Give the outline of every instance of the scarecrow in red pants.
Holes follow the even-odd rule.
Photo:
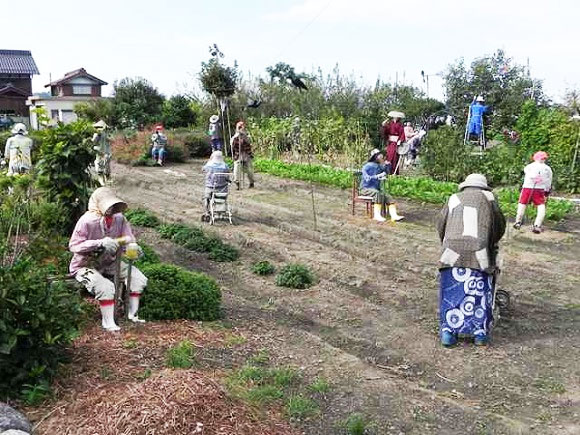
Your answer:
[[[405,141],[404,127],[402,124],[401,120],[404,116],[403,112],[392,111],[387,114],[391,121],[386,120],[383,122],[382,133],[385,142],[386,150],[386,158],[387,164],[390,164],[391,168],[391,174],[399,174],[399,169],[397,164],[399,159],[397,149],[400,144]]]

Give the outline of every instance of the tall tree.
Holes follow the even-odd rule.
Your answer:
[[[114,83],[114,95],[113,100],[115,124],[121,127],[125,127],[142,128],[148,124],[157,122],[161,119],[164,97],[150,82],[143,78],[126,78]]]

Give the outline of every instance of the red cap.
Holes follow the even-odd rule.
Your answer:
[[[163,130],[163,125],[159,124],[155,126],[155,130],[157,131],[159,130]]]

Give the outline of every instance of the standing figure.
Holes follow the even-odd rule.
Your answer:
[[[489,107],[484,105],[484,99],[481,95],[474,98],[474,99],[469,108],[469,117],[468,132],[469,138],[473,137],[481,143],[483,143],[483,115],[489,111]]]
[[[518,203],[517,213],[514,228],[520,230],[523,217],[527,206],[531,201],[537,208],[537,215],[532,230],[536,235],[542,231],[542,224],[546,214],[546,201],[551,191],[553,174],[551,168],[545,163],[549,155],[543,151],[538,151],[533,156],[534,162],[527,165],[524,169],[524,181]]]
[[[112,189],[105,187],[100,187],[94,191],[89,200],[88,210],[78,221],[69,242],[69,249],[73,254],[69,269],[77,281],[81,282],[92,295],[99,301],[102,318],[102,328],[111,331],[116,331],[120,329],[115,322],[114,317],[115,299],[115,287],[111,279],[115,273],[116,256],[120,254],[120,246],[136,242],[129,223],[122,213],[126,210],[127,204],[116,196]],[[132,265],[131,276],[128,319],[134,322],[144,323],[137,315],[140,296],[147,284],[147,278],[136,267]],[[121,262],[120,273],[120,279],[126,280],[128,273],[128,264]]]
[[[166,148],[168,140],[166,135],[163,132],[163,126],[159,125],[155,126],[155,131],[151,137],[152,147],[152,157],[155,162],[160,166],[164,164],[167,153]]]
[[[26,126],[22,123],[18,123],[13,126],[11,132],[14,134],[7,140],[4,153],[4,159],[8,159],[8,175],[18,174],[27,172],[32,168],[31,155],[31,151],[33,144],[32,138],[27,137],[28,132]]]
[[[112,153],[111,152],[111,146],[107,131],[108,125],[102,120],[101,120],[93,124],[93,127],[97,130],[93,136],[92,141],[94,145],[93,148],[97,153],[95,161],[95,168],[99,182],[103,187],[109,179],[111,172],[110,165]]]
[[[383,206],[387,204],[389,213],[393,222],[404,219],[404,217],[397,214],[396,206],[392,197],[385,191],[381,189],[380,182],[386,178],[390,168],[385,162],[383,154],[377,149],[372,149],[369,160],[363,165],[360,189],[360,195],[372,197],[374,202],[373,219],[382,223],[386,220],[382,215]]]
[[[459,335],[473,337],[475,345],[486,345],[489,339],[493,318],[493,305],[495,289],[495,279],[498,244],[505,231],[505,218],[500,209],[496,199],[487,184],[486,176],[479,174],[470,174],[459,186],[459,193],[453,194],[441,212],[437,227],[442,246],[442,254],[440,258],[440,295],[439,299],[440,321],[440,339],[443,346],[451,346],[455,344]]]
[[[254,177],[252,159],[253,161],[253,155],[250,140],[247,133],[244,121],[238,121],[236,125],[236,132],[229,142],[232,149],[232,153],[234,161],[234,181],[239,191],[240,185],[243,170],[248,175],[249,183],[249,188],[254,188]]]
[[[400,144],[405,141],[405,135],[404,128],[401,122],[402,112],[390,112],[389,115],[392,119],[391,121],[385,120],[383,123],[383,129],[382,133],[386,146],[386,158],[387,164],[390,164],[391,168],[391,174],[399,174],[398,162],[399,157],[397,149]]]
[[[221,151],[223,147],[222,130],[219,121],[220,120],[219,116],[214,114],[214,115],[210,116],[209,121],[208,134],[210,137],[211,146],[213,151]]]

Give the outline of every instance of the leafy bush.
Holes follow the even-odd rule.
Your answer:
[[[210,321],[218,319],[220,314],[221,292],[216,282],[205,274],[190,272],[175,266],[163,264],[150,264],[142,267],[142,271],[148,278],[148,284],[147,289],[143,294],[140,314],[143,318],[151,320],[163,320],[184,319]]]
[[[265,275],[270,275],[274,273],[275,272],[275,268],[270,262],[266,260],[262,260],[254,264],[252,268],[253,273],[264,276]]]
[[[156,264],[160,263],[160,259],[159,255],[155,251],[155,250],[148,245],[142,242],[138,242],[144,254],[135,262],[135,266],[141,268],[146,265],[152,264]]]
[[[191,157],[198,158],[208,157],[211,153],[211,144],[208,136],[206,132],[202,130],[187,132],[182,135],[183,140],[189,156]]]
[[[50,379],[54,374],[58,364],[65,355],[64,349],[78,334],[81,323],[85,317],[82,300],[78,294],[70,292],[64,283],[49,283],[47,277],[55,271],[27,259],[17,262],[14,266],[0,267],[0,352],[2,356],[0,360],[0,396],[14,395],[24,385],[28,385],[28,390]]]
[[[282,268],[276,278],[276,284],[280,286],[301,289],[309,288],[314,282],[314,277],[311,271],[306,266],[299,264],[289,264]]]
[[[63,230],[69,233],[78,219],[87,209],[90,189],[96,185],[89,171],[94,162],[95,156],[91,140],[93,129],[87,121],[78,121],[67,125],[61,124],[54,128],[43,130],[43,141],[39,154],[39,160],[36,165],[38,177],[36,181],[38,187],[43,191],[46,198],[49,202],[59,203],[65,208],[68,226]]]
[[[128,219],[130,223],[134,225],[152,228],[156,228],[160,225],[160,221],[153,213],[146,209],[138,208],[133,209],[128,209],[125,213],[124,211],[124,216]]]

